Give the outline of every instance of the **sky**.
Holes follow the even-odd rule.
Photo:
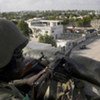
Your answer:
[[[100,5],[99,7],[100,3],[100,0],[0,0],[0,12],[7,11],[18,11],[31,10],[35,11],[36,10],[75,10],[73,9],[77,10],[75,9],[82,10],[100,10]]]

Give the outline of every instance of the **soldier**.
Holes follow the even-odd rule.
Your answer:
[[[21,100],[23,96],[21,94],[18,98],[19,93],[18,95],[14,95],[17,94],[13,91],[12,86],[7,85],[9,84],[4,84],[6,81],[6,83],[12,80],[17,78],[18,74],[18,71],[20,67],[20,64],[23,59],[22,53],[22,49],[25,47],[28,42],[28,39],[22,35],[13,23],[9,21],[5,20],[0,20],[0,100],[12,100],[16,98],[16,99],[21,98],[18,100]]]
[[[5,20],[1,20],[0,18],[0,100],[27,100],[25,99],[24,98],[27,98],[27,99],[28,100],[28,99],[28,95],[25,96],[27,97],[24,97],[14,85],[10,84],[7,83],[11,81],[13,81],[11,80],[18,79],[20,74],[20,72],[19,74],[21,68],[23,67],[25,63],[25,59],[22,54],[22,50],[26,45],[28,43],[28,39],[20,33],[15,24],[12,22]],[[35,78],[39,76],[42,73],[38,74]]]

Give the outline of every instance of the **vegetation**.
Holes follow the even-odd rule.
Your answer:
[[[65,18],[69,18],[67,19],[80,16],[84,16],[89,15],[93,18],[95,17],[95,18],[99,16],[97,15],[95,15],[95,11],[93,10],[88,11],[90,10],[68,10],[64,11],[56,10],[49,10],[47,11],[28,11],[24,12],[26,11],[16,12],[4,12],[0,13],[0,17],[1,17],[9,19],[20,19],[25,20],[36,17],[42,17],[46,19],[52,19],[50,20],[55,19],[59,19],[63,20]]]
[[[76,26],[82,27],[80,26],[85,27],[90,26],[91,21],[91,17],[89,16],[90,17],[85,17],[82,19],[80,19],[76,20]]]
[[[4,12],[0,13],[0,18],[4,18],[10,20],[22,20],[17,22],[19,28],[25,36],[29,36],[30,30],[28,27],[27,23],[24,22],[24,21],[35,17],[40,18],[42,18],[48,20],[63,20],[63,23],[62,23],[66,29],[66,26],[72,26],[85,27],[90,26],[90,23],[92,19],[100,19],[100,14],[95,14],[97,13],[93,10],[69,10],[65,11],[55,10],[50,10],[46,11],[28,11],[24,12],[26,11],[16,12]],[[82,18],[79,17],[84,17]],[[16,22],[15,23],[16,25]]]
[[[91,16],[87,16],[82,18],[78,18],[74,16],[75,18],[72,17],[70,18],[63,19],[63,25],[70,25],[74,26],[72,25],[80,27],[85,27],[90,26],[90,25],[92,18]]]
[[[20,30],[25,36],[29,37],[30,31],[30,30],[27,23],[22,20],[20,20],[17,25]]]
[[[63,19],[63,23],[61,24],[65,25],[68,25],[69,23],[69,19],[67,18],[68,19]]]
[[[39,40],[39,42],[43,43],[47,43],[53,45],[51,46],[56,46],[56,42],[53,36],[50,36],[46,34],[44,35],[40,35]]]

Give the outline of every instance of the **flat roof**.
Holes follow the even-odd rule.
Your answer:
[[[31,20],[31,21],[36,22],[62,22],[64,20],[42,20],[38,19],[40,20],[33,20],[35,19]]]

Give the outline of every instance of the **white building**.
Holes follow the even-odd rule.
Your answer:
[[[27,22],[29,26],[32,30],[32,31],[35,36],[39,36],[41,33],[42,35],[46,34],[54,36],[56,38],[60,37],[60,36],[63,32],[63,25],[61,24],[62,22],[62,20],[47,20],[35,19],[31,19],[27,21]]]
[[[58,40],[56,41],[57,47],[62,47],[66,46],[66,44],[68,40]]]

